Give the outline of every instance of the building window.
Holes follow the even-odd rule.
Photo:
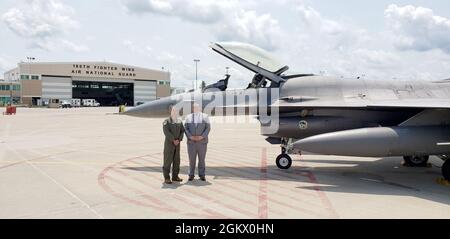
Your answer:
[[[164,85],[164,81],[159,81],[159,83],[158,81],[159,85]]]
[[[20,78],[22,80],[29,80],[29,78],[30,80],[29,75],[21,75]]]
[[[35,80],[39,80],[39,76],[35,75],[34,75],[30,77],[32,78],[30,79]]]
[[[0,104],[6,104],[10,102],[10,97],[0,97]]]

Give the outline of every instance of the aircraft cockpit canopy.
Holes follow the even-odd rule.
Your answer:
[[[275,72],[286,66],[281,64],[267,52],[262,49],[249,44],[234,42],[222,42],[218,43],[222,48],[236,56],[250,63],[258,66],[262,68],[271,72]]]

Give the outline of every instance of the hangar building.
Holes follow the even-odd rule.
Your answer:
[[[171,95],[170,94],[170,73],[165,71],[154,70],[138,67],[107,62],[54,62],[48,63],[35,62],[31,63],[19,63],[18,67],[4,73],[4,81],[11,83],[20,84],[15,88],[20,89],[20,100],[21,104],[36,105],[44,104],[52,99],[66,100],[77,99],[94,99],[98,101],[101,106],[116,106],[120,104],[135,105]]]

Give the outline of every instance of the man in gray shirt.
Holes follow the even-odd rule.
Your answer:
[[[187,145],[189,157],[189,181],[192,181],[194,179],[196,164],[197,155],[198,157],[198,173],[201,181],[206,181],[206,172],[205,160],[207,149],[208,137],[210,130],[210,122],[207,114],[202,113],[201,107],[195,103],[193,105],[193,113],[187,116],[185,124],[185,133],[188,139],[187,141]]]

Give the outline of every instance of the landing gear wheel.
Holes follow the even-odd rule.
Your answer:
[[[442,168],[442,172],[444,179],[450,182],[450,160],[446,160],[443,165]]]
[[[428,160],[429,160],[429,156],[404,156],[405,165],[407,166],[414,167],[423,167],[427,166]]]
[[[286,170],[290,168],[292,164],[292,160],[290,156],[286,154],[280,154],[276,159],[276,163],[277,167],[281,169]]]

